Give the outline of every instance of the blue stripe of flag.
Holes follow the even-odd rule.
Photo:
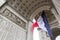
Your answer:
[[[43,20],[45,24],[45,26],[47,30],[50,37],[53,37],[53,35],[49,25],[45,14],[43,11],[42,16]]]

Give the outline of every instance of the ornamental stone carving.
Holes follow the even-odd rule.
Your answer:
[[[23,20],[18,17],[8,9],[6,7],[5,10],[4,9],[3,13],[0,14],[4,16],[15,23],[25,29],[26,29],[26,24]]]

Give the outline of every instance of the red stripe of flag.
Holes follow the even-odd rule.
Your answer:
[[[37,20],[34,24],[33,22],[32,28],[32,32],[36,26],[37,28],[38,26]]]

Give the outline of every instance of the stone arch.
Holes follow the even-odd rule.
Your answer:
[[[36,15],[44,10],[50,10],[51,6],[49,5],[44,5],[44,6],[37,8],[32,14],[30,18],[31,19],[33,19]]]
[[[32,19],[35,18],[36,15],[39,15],[40,12],[42,12],[44,10],[49,12],[50,11],[51,13],[50,15],[53,14],[54,17],[56,16],[51,12],[51,10],[50,10],[51,6],[45,5],[39,8],[33,12],[32,16],[29,18]],[[55,17],[55,20],[53,20],[53,22],[49,23],[51,27],[51,29],[55,37],[54,38],[56,37],[54,33],[55,31],[54,30],[55,30],[55,28],[56,28],[56,31],[57,31],[57,29],[60,31],[60,29],[59,28],[56,28],[58,25],[57,25],[58,24],[58,22]],[[56,25],[54,23],[57,23]],[[51,25],[51,24],[53,24]],[[55,26],[57,26],[55,27]],[[51,17],[52,17],[52,16]],[[49,20],[48,21],[49,21]],[[53,27],[53,28],[52,28]]]
[[[50,8],[52,7],[48,5],[43,5],[45,6],[40,7],[33,12],[30,18],[31,20],[36,17],[36,14],[38,17],[39,13],[41,14],[40,11],[41,13],[44,9],[44,11],[48,11],[49,12],[50,10],[51,14],[50,12],[49,14],[54,16],[55,19],[55,17],[53,13],[51,12]]]

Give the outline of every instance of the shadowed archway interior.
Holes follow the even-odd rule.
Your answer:
[[[54,40],[55,40],[55,39],[59,34],[60,36],[60,28],[53,28],[52,30],[54,38]]]

